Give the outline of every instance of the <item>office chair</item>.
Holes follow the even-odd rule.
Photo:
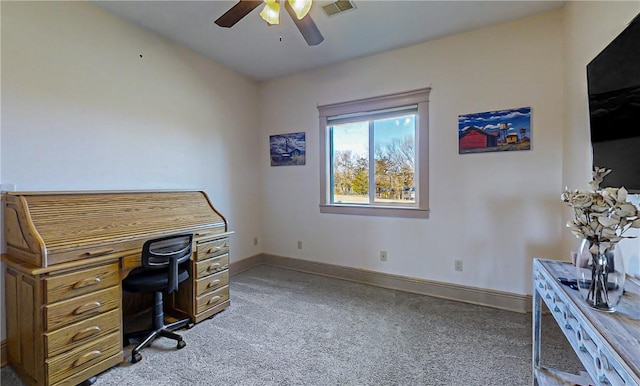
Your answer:
[[[181,336],[172,331],[186,326],[190,327],[192,322],[188,318],[165,325],[163,307],[163,293],[170,294],[178,290],[178,285],[188,279],[189,275],[186,265],[182,264],[188,261],[192,252],[192,234],[180,234],[149,240],[145,242],[142,249],[142,267],[135,270],[123,280],[123,290],[130,292],[154,292],[153,319],[153,330],[133,349],[131,363],[139,362],[142,358],[140,351],[151,344],[157,337],[166,337],[177,341],[177,350],[185,347],[186,343]],[[140,336],[140,332],[125,335],[125,340],[127,343],[132,336]]]

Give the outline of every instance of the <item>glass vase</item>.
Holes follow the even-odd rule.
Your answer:
[[[590,241],[586,239],[582,241],[578,254],[576,264],[576,275],[578,288],[582,297],[589,306],[599,311],[608,312],[614,312],[622,297],[624,290],[625,272],[621,250],[616,244],[612,244],[602,253],[592,253],[597,248],[592,248],[596,242]]]

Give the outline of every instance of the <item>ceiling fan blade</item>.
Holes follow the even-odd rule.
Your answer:
[[[286,10],[289,14],[306,41],[308,45],[312,46],[320,44],[324,39],[322,35],[314,22],[311,17],[309,13],[302,18],[303,19],[298,19],[295,13],[291,7],[288,1],[284,1]]]
[[[215,21],[215,25],[216,24],[221,27],[229,28],[234,25],[249,13],[260,5],[263,1],[249,1],[241,0]]]

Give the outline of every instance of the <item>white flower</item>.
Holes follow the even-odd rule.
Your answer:
[[[637,208],[632,204],[628,203],[624,203],[616,210],[616,214],[619,216],[624,217],[634,216],[637,212]]]
[[[594,167],[593,175],[593,179],[589,184],[592,189],[595,190],[599,189],[599,186],[602,182],[605,176],[612,172],[611,171],[610,169]]]
[[[611,172],[607,169],[595,167],[593,173],[593,179],[590,184],[592,191],[571,191],[565,187],[560,199],[574,209],[574,219],[565,224],[577,238],[586,238],[592,244],[591,253],[603,252],[607,248],[624,238],[635,237],[622,235],[630,228],[640,228],[640,210],[627,200],[628,191],[623,187],[619,188],[609,188],[599,189],[600,184],[605,176]]]
[[[593,203],[593,199],[591,195],[587,193],[577,193],[571,197],[570,202],[569,200],[570,205],[571,205],[578,208],[586,208],[590,207]]]
[[[627,198],[627,190],[623,187],[621,187],[618,191],[617,201],[620,202],[626,202]]]
[[[597,221],[602,225],[605,227],[610,227],[612,228],[619,223],[619,221],[613,218],[609,217],[599,216]]]

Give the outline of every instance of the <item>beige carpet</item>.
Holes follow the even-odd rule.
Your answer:
[[[417,385],[501,386],[531,385],[531,316],[364,285],[276,268],[261,266],[234,276],[231,281],[231,307],[216,316],[197,325],[193,329],[180,331],[188,345],[178,352],[172,341],[162,339],[143,351],[143,360],[135,365],[126,362],[100,375],[95,385]],[[543,321],[542,363],[575,373],[582,369],[577,358],[549,315]],[[3,386],[22,385],[8,366],[1,371]]]

